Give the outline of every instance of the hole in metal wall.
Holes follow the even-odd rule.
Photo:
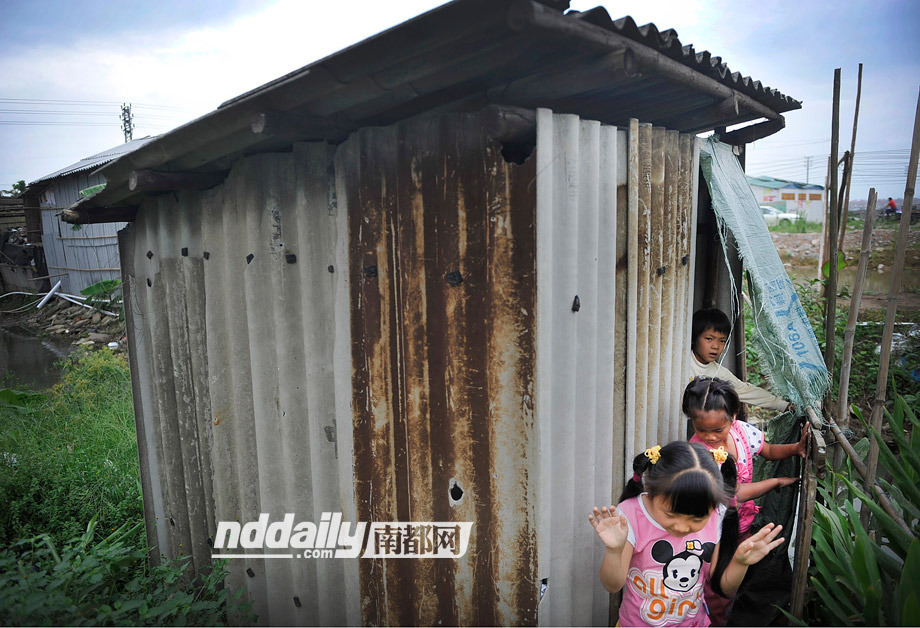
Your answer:
[[[502,148],[501,154],[506,163],[518,165],[524,164],[533,152],[536,145],[536,138],[535,134],[532,138],[528,138],[521,141],[510,141],[501,143]]]
[[[449,502],[451,506],[458,504],[463,499],[464,491],[457,481],[455,479],[451,479],[449,483],[450,486],[449,491]]]

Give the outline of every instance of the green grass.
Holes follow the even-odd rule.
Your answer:
[[[43,394],[6,390],[0,396],[0,502],[5,506],[0,512],[0,544],[7,544],[18,538],[47,534],[57,543],[83,533],[90,518],[97,516],[100,536],[128,521],[139,521],[143,518],[139,487],[139,471],[129,371],[123,356],[106,351],[92,353],[81,353],[67,360],[62,381]]]
[[[230,615],[237,622],[255,621],[250,605],[240,603],[242,589],[234,593],[222,588],[227,564],[219,560],[194,580],[187,574],[188,556],[164,561],[157,568],[148,565],[129,370],[123,356],[102,350],[77,354],[65,360],[63,380],[45,393],[7,389],[0,390],[0,617],[0,625],[222,625]]]
[[[799,219],[789,224],[772,225],[768,227],[770,232],[777,233],[822,233],[822,223],[807,221],[801,217]]]

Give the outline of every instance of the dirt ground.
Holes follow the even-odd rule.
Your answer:
[[[821,233],[772,233],[771,237],[783,261],[796,266],[816,265],[820,251]],[[889,268],[893,265],[897,233],[894,229],[875,228],[872,234],[871,243],[870,268],[875,270],[880,263]],[[920,271],[920,229],[913,228],[909,233],[907,255],[905,259],[905,273],[909,268],[916,272]],[[861,231],[850,230],[846,233],[843,250],[849,264],[855,266],[858,261],[862,236]]]
[[[817,261],[820,253],[821,233],[772,233],[771,236],[781,258],[788,267],[814,267],[817,274]],[[908,246],[902,278],[903,289],[898,298],[898,309],[906,311],[920,311],[920,292],[916,287],[920,282],[920,230],[915,227],[909,232]],[[872,234],[870,253],[869,273],[890,275],[893,265],[897,234],[896,229],[876,228]],[[843,250],[848,268],[855,269],[858,263],[863,232],[854,230],[846,233]],[[888,301],[888,294],[866,292],[862,297],[860,310],[875,309],[886,309]]]

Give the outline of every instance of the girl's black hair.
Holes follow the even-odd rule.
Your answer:
[[[707,330],[712,329],[727,336],[731,331],[731,322],[727,315],[722,311],[716,308],[698,310],[694,313],[692,318],[691,339],[693,346],[699,337]]]
[[[725,411],[729,420],[736,418],[744,421],[744,409],[736,391],[730,383],[722,379],[707,377],[697,377],[690,381],[684,392],[682,402],[682,412],[692,420],[700,411]]]
[[[718,562],[712,569],[712,585],[715,591],[721,595],[721,577],[737,549],[739,533],[739,519],[734,500],[737,476],[734,459],[730,457],[722,464],[720,469],[709,450],[701,444],[684,441],[674,441],[662,447],[658,461],[653,465],[644,452],[635,457],[633,464],[634,477],[628,481],[618,501],[621,502],[647,491],[650,498],[662,497],[673,512],[694,517],[705,517],[720,505],[726,506],[727,510],[723,519]]]

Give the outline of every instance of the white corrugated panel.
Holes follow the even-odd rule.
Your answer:
[[[586,518],[592,507],[612,503],[620,493],[636,453],[649,446],[683,437],[680,398],[685,384],[692,296],[692,267],[697,163],[693,137],[633,122],[628,131],[538,109],[537,148],[537,422],[541,454],[538,517],[538,567],[547,587],[539,608],[540,624],[604,625],[608,622],[610,598],[597,577],[604,550]]]
[[[631,458],[647,447],[685,437],[680,402],[683,390],[689,380],[688,363],[693,296],[692,292],[699,152],[693,137],[632,120],[629,127],[628,197],[629,201],[627,246],[629,285],[627,297],[627,401],[626,418],[634,422],[631,430],[627,426],[625,474],[631,474]]]
[[[150,539],[166,555],[191,554],[196,570],[210,561],[210,542],[219,520],[253,521],[266,512],[274,522],[293,511],[296,521],[320,522],[322,512],[343,512],[345,521],[355,521],[352,460],[351,371],[346,272],[346,227],[331,192],[330,155],[325,144],[301,144],[292,153],[260,155],[238,161],[222,186],[205,192],[164,195],[142,205],[136,221],[121,237],[128,314],[133,332],[135,401]],[[244,585],[262,624],[355,624],[359,622],[357,559],[233,559],[228,584],[234,589]]]
[[[603,549],[587,519],[591,506],[611,503],[612,473],[616,453],[613,447],[614,354],[617,181],[617,129],[570,115],[555,115],[549,110],[538,110],[537,125],[537,420],[541,452],[538,533],[540,579],[546,579],[547,589],[539,608],[540,624],[605,625],[610,601],[592,565],[599,564]],[[579,310],[572,306],[578,297]]]
[[[82,225],[72,225],[62,222],[58,216],[60,209],[41,209],[42,225],[42,240],[47,267],[53,284],[58,280],[62,281],[62,292],[70,294],[79,294],[81,290],[93,284],[104,280],[120,278],[120,267],[117,232],[127,224],[125,222]]]

